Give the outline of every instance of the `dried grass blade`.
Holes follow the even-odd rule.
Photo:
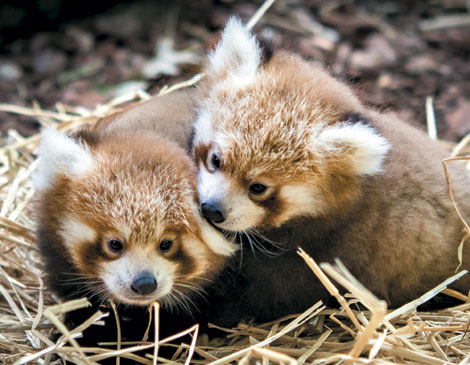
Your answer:
[[[1,283],[0,285],[0,292],[5,298],[7,302],[11,309],[22,323],[26,323],[26,320],[19,308],[15,302],[6,289]]]
[[[359,283],[345,267],[341,263],[339,260],[334,260],[337,262],[335,267],[329,264],[321,264],[322,269],[349,291],[367,307],[371,310],[373,314],[371,319],[364,330],[361,330],[356,338],[356,342],[348,355],[352,358],[357,358],[362,352],[374,334],[375,330],[383,320],[386,314],[387,306],[385,302],[379,299]]]
[[[433,105],[433,99],[431,96],[427,96],[429,97],[426,97],[426,104],[425,102],[426,108],[426,115],[427,127],[428,135],[431,139],[436,140],[437,140],[437,132],[435,116]]]
[[[327,339],[331,334],[333,332],[330,328],[328,330],[324,332],[316,342],[314,346],[313,346],[302,354],[297,360],[297,362],[301,365],[305,363],[321,346]]]
[[[188,353],[187,358],[185,362],[185,365],[189,365],[191,362],[192,358],[194,354],[197,338],[198,337],[199,325],[196,325],[192,328],[194,329],[191,344]]]
[[[379,352],[380,349],[387,335],[387,330],[386,330],[382,333],[381,333],[375,343],[371,349],[369,353],[369,360],[371,360],[375,358]]]
[[[442,294],[448,295],[449,296],[460,300],[464,302],[467,302],[468,298],[469,297],[459,292],[452,289],[447,288],[442,291]]]
[[[318,314],[325,308],[320,301],[313,306],[295,319],[288,325],[272,337],[258,343],[247,348],[245,348],[227,356],[211,363],[212,365],[216,365],[225,364],[235,360],[247,354],[251,349],[265,346],[273,342],[287,333],[296,328],[304,322],[309,320]]]
[[[386,313],[386,308],[385,302],[383,305],[375,309],[375,311],[369,323],[365,329],[359,333],[356,339],[356,342],[353,348],[348,355],[353,358],[357,358],[362,352],[373,336],[376,328],[378,327],[383,320]]]
[[[158,302],[153,303],[154,317],[154,346],[153,361],[153,365],[157,365],[158,352],[159,348],[159,312],[160,306]]]
[[[251,354],[249,355],[257,355],[263,358],[264,359],[266,359],[278,362],[282,364],[286,364],[295,365],[299,363],[293,358],[287,355],[269,349],[263,348],[255,348],[251,350]]]
[[[64,324],[59,320],[54,312],[51,308],[48,308],[45,312],[45,314],[54,324],[62,333],[77,351],[78,352],[80,357],[83,361],[85,363],[89,365],[91,365],[91,363],[87,358],[85,354],[78,343]]]
[[[258,22],[270,7],[274,4],[275,0],[266,0],[262,5],[249,20],[247,23],[245,27],[247,30],[251,30]]]
[[[468,272],[464,270],[458,273],[447,279],[442,283],[415,300],[411,302],[406,304],[390,313],[385,316],[385,319],[390,322],[399,317],[407,314],[413,311],[420,305],[426,302],[432,298],[443,290],[449,285],[455,281],[459,279]]]
[[[347,313],[349,317],[355,326],[358,331],[363,329],[358,320],[350,308],[347,302],[334,285],[329,279],[323,272],[318,265],[303,249],[299,247],[297,252],[304,260],[310,268],[318,278],[332,296],[336,298],[342,307]]]
[[[454,191],[452,187],[452,182],[451,177],[448,170],[447,165],[448,162],[457,161],[470,161],[470,157],[453,157],[442,160],[442,163],[444,168],[445,174],[449,187],[449,191],[451,199],[459,217],[461,220],[465,228],[467,235],[470,235],[470,228],[468,224],[464,218],[460,210],[456,201]]]
[[[0,104],[0,111],[5,112],[16,114],[29,116],[39,118],[46,117],[55,119],[61,121],[66,121],[70,120],[73,116],[67,115],[49,111],[39,110],[36,108],[30,108],[19,106],[8,104]]]
[[[457,157],[462,151],[470,142],[470,134],[467,134],[454,148],[452,151],[451,156],[452,157]]]
[[[417,362],[421,364],[430,365],[436,365],[449,364],[448,362],[423,353],[424,352],[415,351],[401,347],[394,346],[386,341],[382,344],[381,350],[389,353],[396,356],[400,356]]]
[[[108,351],[110,350],[100,349],[101,350],[105,350],[106,352],[98,355],[90,356],[88,360],[99,361],[112,357],[114,357],[144,350],[147,350],[154,347],[154,346],[153,342],[152,344],[144,345],[133,346],[131,347],[119,350],[114,350]],[[151,361],[148,361],[149,364],[151,364]]]
[[[110,301],[111,306],[115,317],[115,319],[117,330],[117,350],[120,350],[121,348],[121,330],[120,321],[117,309],[115,303],[112,301]],[[116,358],[116,365],[120,365],[120,358],[118,355]]]

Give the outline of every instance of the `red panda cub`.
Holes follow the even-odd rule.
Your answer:
[[[111,299],[118,303],[142,306],[158,301],[165,307],[186,306],[192,292],[198,292],[221,268],[226,258],[234,252],[236,247],[199,216],[195,168],[184,147],[185,134],[189,138],[190,128],[188,121],[186,131],[170,133],[171,127],[179,129],[173,122],[173,113],[165,114],[165,103],[171,101],[178,102],[174,95],[147,103],[103,121],[88,130],[80,131],[74,138],[52,129],[44,130],[39,150],[39,162],[34,182],[37,193],[38,233],[40,250],[44,258],[48,284],[53,291],[64,300],[86,296],[94,303]],[[133,131],[132,120],[136,121]]]
[[[397,306],[418,296],[454,273],[458,266],[457,249],[463,237],[463,226],[450,199],[441,161],[448,153],[423,133],[390,115],[381,114],[362,105],[349,87],[333,78],[320,66],[306,61],[296,55],[280,51],[266,58],[256,40],[235,18],[227,24],[217,48],[209,56],[204,79],[198,87],[198,115],[195,125],[193,151],[198,169],[198,188],[202,212],[205,218],[221,230],[248,235],[249,240],[267,246],[273,241],[281,246],[273,258],[245,249],[241,269],[235,262],[227,275],[239,284],[231,286],[228,280],[217,285],[216,296],[229,310],[220,309],[216,321],[229,325],[244,317],[267,321],[274,317],[303,310],[316,301],[329,297],[295,251],[300,245],[319,262],[340,258],[359,280],[392,306]],[[455,190],[467,218],[470,212],[470,188],[463,169],[453,171]],[[462,269],[470,269],[470,248],[465,245]],[[468,292],[470,282],[468,276],[453,285],[458,289]],[[234,311],[233,299],[241,310]]]

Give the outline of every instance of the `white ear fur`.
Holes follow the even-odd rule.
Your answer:
[[[79,176],[90,170],[94,166],[94,161],[87,147],[68,137],[64,134],[54,129],[45,129],[42,134],[42,139],[39,148],[39,161],[37,169],[33,176],[33,184],[37,190],[43,190],[51,186],[55,179],[57,174],[72,175]]]
[[[208,72],[220,73],[225,70],[230,72],[230,75],[248,81],[253,79],[255,75],[260,62],[260,50],[255,37],[246,30],[238,18],[232,16],[227,23],[223,32],[221,40],[216,48],[209,56],[209,68]]]
[[[353,170],[356,175],[372,175],[382,172],[382,163],[390,147],[389,142],[372,128],[361,123],[349,124],[344,124],[327,127],[311,142],[318,146],[322,146],[323,152],[334,154],[336,153],[347,154],[351,161]]]
[[[201,144],[209,144],[212,140],[213,136],[213,132],[211,116],[209,111],[205,108],[201,108],[198,112],[197,120],[195,122],[193,127],[194,129],[194,138],[193,143],[194,145]]]

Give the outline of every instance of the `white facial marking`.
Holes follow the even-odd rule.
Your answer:
[[[225,202],[225,204],[228,208],[225,221],[217,225],[224,229],[232,231],[243,231],[252,228],[254,228],[259,225],[263,218],[264,213],[264,209],[253,203],[246,192],[240,192],[234,191],[229,193]]]
[[[210,173],[201,162],[198,174],[198,190],[201,203],[212,200],[220,203],[224,211],[225,221],[220,223],[214,223],[219,227],[226,230],[235,231],[240,231],[255,227],[262,219],[265,210],[253,203],[244,189],[237,189],[235,184],[231,184],[222,172],[217,171]]]
[[[87,147],[79,143],[60,132],[52,129],[45,129],[42,135],[42,140],[39,149],[39,163],[36,171],[33,175],[33,182],[36,189],[40,191],[50,187],[53,183],[57,174],[80,176],[91,170],[94,165],[93,159]]]
[[[210,112],[205,108],[201,108],[198,113],[198,117],[194,125],[195,131],[195,135],[194,144],[209,144],[212,140],[213,136],[212,123]]]
[[[176,265],[170,261],[158,256],[158,254],[147,250],[143,250],[136,252],[127,252],[119,259],[103,263],[101,268],[102,272],[101,277],[110,292],[119,300],[125,303],[134,304],[147,304],[162,299],[172,291],[176,269]],[[157,281],[157,288],[155,292],[145,296],[139,295],[132,290],[131,286],[136,276],[145,271],[152,273]]]
[[[323,201],[321,193],[315,189],[314,184],[308,186],[300,185],[288,185],[281,187],[279,194],[282,200],[287,202],[277,219],[281,224],[292,218],[306,216],[315,216],[319,215],[323,212],[326,202]]]
[[[255,38],[244,28],[239,19],[232,17],[227,23],[222,35],[222,38],[217,47],[209,56],[209,68],[212,72],[219,73],[224,71],[228,71],[231,79],[237,80],[236,84],[242,84],[249,83],[255,78],[260,60],[260,50]]]
[[[66,244],[72,247],[74,245],[81,242],[94,242],[97,238],[95,230],[81,221],[77,218],[73,216],[66,216],[62,221],[60,226],[59,233]]]
[[[200,163],[198,174],[198,192],[201,203],[210,200],[214,200],[222,202],[225,198],[227,194],[228,185],[225,180],[224,176],[220,171],[210,172],[207,170],[203,163]]]
[[[195,237],[189,234],[185,234],[181,239],[182,245],[185,252],[189,252],[194,260],[197,267],[195,271],[202,272],[207,269],[208,265],[207,255],[207,251],[204,246],[202,242]],[[197,215],[196,215],[199,220],[201,218]]]
[[[326,153],[338,151],[345,147],[350,148],[350,151],[340,152],[341,153],[349,154],[352,164],[353,171],[358,175],[372,175],[382,172],[382,163],[390,147],[389,142],[372,128],[360,123],[354,124],[345,124],[325,128],[319,135],[312,139],[311,143],[314,147],[317,146],[323,147]]]

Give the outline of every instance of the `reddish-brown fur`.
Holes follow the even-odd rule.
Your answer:
[[[286,52],[277,52],[267,64],[259,64],[255,73],[244,80],[237,67],[246,71],[250,66],[243,48],[238,58],[228,37],[212,56],[206,70],[208,76],[199,87],[200,114],[197,122],[194,149],[200,174],[208,165],[215,145],[221,167],[202,174],[202,185],[218,174],[222,193],[213,198],[211,190],[206,194],[218,204],[222,200],[219,210],[229,216],[244,196],[249,198],[253,207],[250,211],[257,219],[245,217],[241,208],[233,221],[246,221],[243,230],[255,229],[266,237],[265,246],[272,240],[284,246],[275,257],[254,256],[245,250],[241,269],[231,265],[228,276],[243,286],[230,295],[234,288],[229,281],[219,285],[216,296],[222,303],[216,321],[229,325],[240,319],[253,317],[263,320],[305,309],[316,300],[328,297],[324,289],[296,254],[296,247],[301,246],[318,261],[330,261],[338,256],[358,279],[381,298],[395,307],[415,298],[453,274],[458,266],[457,249],[464,235],[463,226],[451,201],[441,162],[448,154],[437,142],[429,139],[426,135],[391,115],[381,114],[362,105],[349,87],[332,78],[323,68]],[[459,202],[466,218],[470,217],[470,191],[466,169],[456,163],[452,168],[454,187]],[[340,134],[343,126],[360,127],[362,135],[355,141],[345,130],[344,137],[325,145],[324,130]],[[267,196],[250,196],[249,185],[259,181],[269,187]],[[289,185],[301,195],[314,190],[313,198],[305,195],[305,206],[301,206],[302,196],[282,197],[282,190]],[[470,287],[470,279],[466,276],[451,286],[466,293]],[[375,145],[384,158],[374,160],[374,155],[363,157],[360,153]],[[470,249],[464,245],[462,269],[470,269]],[[223,52],[232,52],[234,61],[221,70],[224,63]],[[301,202],[289,216],[282,215],[292,204],[292,197]],[[228,304],[232,298],[244,309],[237,312]],[[234,34],[234,22],[227,26],[227,34]],[[231,230],[224,226],[226,219],[217,226]],[[358,163],[356,158],[364,158],[364,164]],[[200,193],[206,193],[203,186],[199,186]],[[252,42],[247,34],[244,43]]]
[[[339,156],[332,156],[326,161],[328,168],[322,168],[320,158],[306,146],[309,132],[305,125],[298,124],[299,120],[313,121],[320,120],[328,125],[343,121],[346,114],[354,112],[362,112],[363,108],[351,90],[325,73],[319,65],[305,63],[298,56],[279,51],[261,70],[256,83],[229,95],[224,92],[219,93],[216,100],[210,99],[211,106],[211,116],[215,122],[213,126],[215,130],[221,132],[231,142],[228,149],[223,151],[224,157],[224,173],[236,177],[238,181],[250,181],[246,176],[253,170],[263,170],[256,176],[262,180],[263,174],[274,180],[274,186],[286,185],[293,182],[307,184],[314,179],[328,201],[329,209],[340,209],[357,195],[357,177],[351,176],[348,161]],[[199,100],[204,100],[211,85],[218,81],[211,78],[210,74],[200,87]],[[208,149],[207,144],[195,145],[195,154],[198,161],[206,161]],[[297,108],[298,103],[305,100],[309,102],[306,108]],[[281,112],[281,116],[273,116],[276,112]],[[279,225],[274,221],[270,221],[274,226]],[[277,122],[272,122],[273,118],[277,118]],[[277,108],[271,111],[272,105]]]
[[[175,284],[202,286],[219,271],[226,258],[212,250],[200,225],[196,206],[197,202],[195,168],[183,148],[188,148],[192,112],[189,95],[184,92],[151,100],[98,123],[76,134],[76,139],[88,147],[95,164],[90,171],[78,176],[66,171],[58,171],[50,186],[37,192],[37,206],[39,229],[39,244],[46,263],[46,271],[49,284],[58,295],[68,299],[88,294],[94,296],[103,285],[103,264],[118,259],[121,255],[109,251],[105,242],[111,238],[117,238],[124,243],[125,252],[145,252],[154,253],[173,265],[176,271]],[[69,225],[72,233],[75,226],[67,221],[70,217],[94,231],[93,239],[85,237],[66,242]],[[164,239],[170,239],[174,242],[170,251],[159,253],[159,243]],[[110,297],[126,304],[126,299],[116,297],[105,289],[94,300]],[[182,286],[178,289],[183,293],[187,293],[186,287]],[[173,114],[178,104],[181,106],[177,115]],[[41,159],[50,158],[46,153]]]
[[[154,97],[124,110],[106,117],[102,118],[88,128],[90,131],[102,135],[117,131],[121,134],[132,133],[136,130],[145,131],[152,131],[176,143],[182,148],[187,149],[190,141],[192,126],[196,113],[193,97],[193,91],[189,89],[173,92],[160,97]]]

